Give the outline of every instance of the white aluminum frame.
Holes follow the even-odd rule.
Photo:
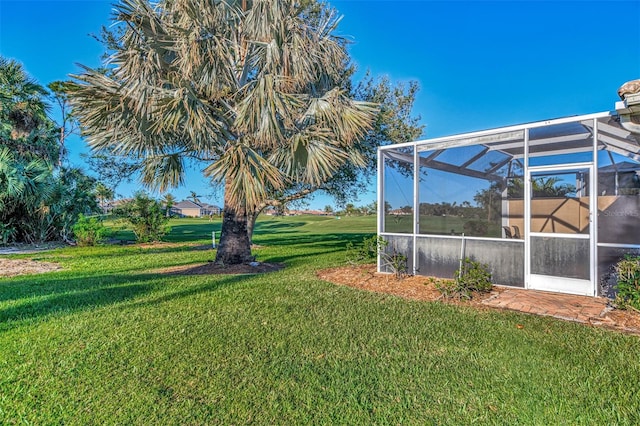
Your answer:
[[[419,197],[420,152],[489,143],[497,143],[496,150],[501,148],[500,142],[523,140],[523,171],[526,178],[524,184],[524,207],[525,217],[523,235],[525,288],[530,288],[531,263],[531,250],[530,243],[531,187],[530,176],[532,171],[559,171],[580,168],[588,168],[590,176],[589,182],[590,200],[590,228],[589,235],[572,234],[565,237],[590,239],[590,282],[589,295],[596,296],[598,291],[598,247],[609,247],[635,249],[640,249],[640,244],[624,244],[598,243],[598,194],[597,190],[598,174],[598,145],[600,140],[607,144],[607,151],[613,151],[639,161],[640,156],[629,152],[634,145],[616,139],[611,136],[626,138],[625,130],[597,120],[618,115],[615,111],[575,116],[491,129],[379,147],[378,152],[377,194],[378,210],[377,231],[378,235],[412,237],[413,245],[413,273],[417,272],[418,251],[417,246],[418,238],[425,236],[447,238],[471,238],[467,237],[420,234]],[[591,128],[592,150],[592,161],[588,162],[529,167],[529,161],[531,155],[529,147],[541,144],[541,140],[530,141],[530,129],[563,124],[576,123]],[[412,155],[389,152],[389,156],[404,161],[413,159],[413,175],[414,181],[413,192],[413,234],[385,232],[384,189],[384,170],[385,152],[409,147],[413,148]],[[578,152],[578,149],[552,150],[548,155],[560,154],[567,152]],[[559,145],[570,139],[560,136],[558,140]],[[555,238],[563,238],[563,234],[550,234]],[[491,240],[495,238],[470,237],[474,239]],[[600,135],[599,128],[602,124],[604,134]],[[548,138],[544,141],[548,143],[553,138]],[[378,259],[378,270],[380,270],[380,259]],[[544,155],[539,152],[533,155]],[[541,233],[535,234],[542,236],[546,235]]]
[[[595,255],[597,219],[597,176],[593,160],[592,162],[570,163],[528,167],[525,173],[526,177],[525,184],[529,189],[525,191],[525,205],[524,216],[526,220],[525,229],[525,288],[532,289],[563,292],[591,296],[596,296],[597,291],[596,282],[596,275],[597,259]],[[576,170],[585,169],[589,171],[589,234],[572,234],[531,232],[530,225],[532,215],[531,208],[532,193],[531,189],[532,173],[549,173]],[[531,237],[542,237],[576,239],[589,239],[589,280],[535,274],[531,273]],[[546,285],[533,285],[533,281],[544,280]]]

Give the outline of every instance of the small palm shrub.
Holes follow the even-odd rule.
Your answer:
[[[144,192],[141,191],[134,194],[134,199],[125,203],[113,212],[132,226],[137,242],[147,242],[160,241],[163,236],[171,230],[167,224],[169,220],[160,202],[152,198]]]
[[[466,300],[470,300],[474,293],[483,293],[490,292],[492,288],[492,279],[491,274],[488,269],[488,265],[466,258],[462,262],[461,268],[455,271],[453,280],[436,280],[435,285],[438,291],[440,291],[444,299]]]
[[[617,293],[615,301],[616,306],[622,309],[632,308],[640,311],[640,256],[635,256],[627,255],[615,265],[615,269],[617,277]]]

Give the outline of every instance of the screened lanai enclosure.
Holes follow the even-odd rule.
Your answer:
[[[408,270],[419,275],[452,278],[462,259],[469,258],[489,265],[494,284],[585,295],[610,295],[614,288],[613,265],[626,254],[640,254],[640,135],[626,129],[616,111],[551,120],[379,148],[378,195],[378,234],[389,242],[386,250],[407,255]],[[389,266],[379,261],[379,271],[389,272]]]

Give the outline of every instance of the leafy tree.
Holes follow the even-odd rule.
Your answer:
[[[534,197],[564,197],[571,194],[575,194],[576,188],[574,185],[566,183],[562,183],[562,179],[555,177],[540,177],[532,179],[532,190]]]
[[[357,213],[358,211],[354,204],[352,203],[347,203],[344,210],[346,216],[351,216]]]
[[[95,178],[86,175],[82,169],[74,167],[64,167],[59,170],[56,182],[55,191],[49,205],[49,215],[55,215],[56,220],[53,225],[62,239],[67,240],[70,236],[73,224],[76,222],[80,213],[87,215],[99,212],[99,206],[95,194],[95,187],[97,183]]]
[[[378,202],[374,201],[369,204],[361,206],[359,209],[360,212],[365,215],[375,214],[377,211],[377,203]]]
[[[330,205],[326,205],[324,208],[324,212],[328,214],[334,213],[333,212],[334,210],[332,206]]]
[[[288,0],[271,0],[213,2],[202,0],[160,1],[155,7],[143,0],[126,0],[117,5],[114,20],[125,28],[116,43],[107,72],[85,68],[72,92],[77,115],[94,150],[113,150],[119,155],[132,156],[142,162],[142,182],[161,190],[183,183],[185,160],[191,158],[208,161],[204,174],[224,187],[224,218],[216,261],[225,264],[241,263],[252,259],[247,227],[248,216],[273,194],[294,186],[316,188],[328,181],[348,162],[361,166],[367,163],[358,145],[372,125],[375,109],[371,103],[352,99],[342,84],[348,59],[344,40],[334,34],[338,21],[334,11],[312,2],[301,4]]]
[[[564,197],[576,192],[576,188],[574,185],[562,182],[561,178],[550,176],[552,177],[537,177],[532,179],[531,184],[531,190],[534,197],[542,198],[549,197]],[[516,198],[523,198],[524,194],[524,182],[522,178],[516,178],[508,181],[508,191],[509,197]]]
[[[384,204],[384,208],[385,214],[390,214],[390,213],[392,210],[393,209],[391,204],[387,201],[385,201]]]
[[[141,166],[139,162],[123,156],[115,154],[112,149],[103,149],[98,152],[94,152],[89,155],[85,154],[81,155],[91,171],[97,175],[99,181],[104,183],[107,187],[115,189],[123,182],[131,182],[132,178],[139,170]]]
[[[50,97],[57,105],[61,117],[61,121],[58,125],[59,133],[59,141],[58,166],[62,168],[63,160],[66,156],[66,138],[71,134],[78,132],[78,125],[77,121],[71,112],[68,95],[69,87],[69,82],[55,81],[47,85],[47,86],[51,92]]]
[[[501,213],[502,193],[504,189],[503,185],[498,182],[492,182],[489,187],[478,191],[474,196],[474,200],[483,210],[486,215],[488,222],[497,221],[501,220]]]
[[[53,190],[51,169],[47,163],[39,159],[26,160],[18,158],[7,146],[0,147],[0,221],[3,225],[8,235],[17,240],[32,240],[29,235],[25,235],[24,222],[34,217],[36,212],[41,211],[40,207],[51,195]]]
[[[54,123],[48,118],[47,113],[50,107],[45,101],[45,97],[48,93],[46,89],[30,78],[18,62],[0,56],[0,141],[2,145],[10,149],[17,159],[23,159],[27,161],[38,159],[51,164],[56,164],[58,159],[58,146],[57,133]]]

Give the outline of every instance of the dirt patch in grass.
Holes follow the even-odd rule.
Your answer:
[[[259,274],[273,272],[283,269],[285,265],[281,263],[273,263],[253,262],[248,264],[230,265],[222,265],[211,262],[204,263],[206,264],[184,265],[171,267],[155,270],[152,272],[171,275],[227,275],[231,274],[235,275],[246,274]]]
[[[490,293],[477,294],[470,300],[443,300],[441,294],[436,288],[432,280],[424,276],[408,276],[398,281],[393,275],[376,273],[376,265],[360,265],[355,267],[349,266],[321,270],[316,274],[319,278],[336,284],[349,286],[363,290],[379,293],[390,294],[412,300],[429,301],[441,301],[469,306],[479,309],[497,309],[483,304],[483,300],[497,297],[506,289],[495,285]],[[601,317],[595,319],[589,324],[620,330],[634,334],[640,334],[640,311],[615,309],[608,307]]]
[[[0,246],[0,255],[15,254],[23,254],[36,253],[50,250],[67,246],[67,244],[60,242],[48,242],[46,243],[32,244],[20,243],[16,243],[10,244],[6,246]]]
[[[59,270],[62,269],[60,265],[49,262],[43,262],[24,259],[12,259],[0,258],[0,277],[11,277],[28,274],[36,274]]]

